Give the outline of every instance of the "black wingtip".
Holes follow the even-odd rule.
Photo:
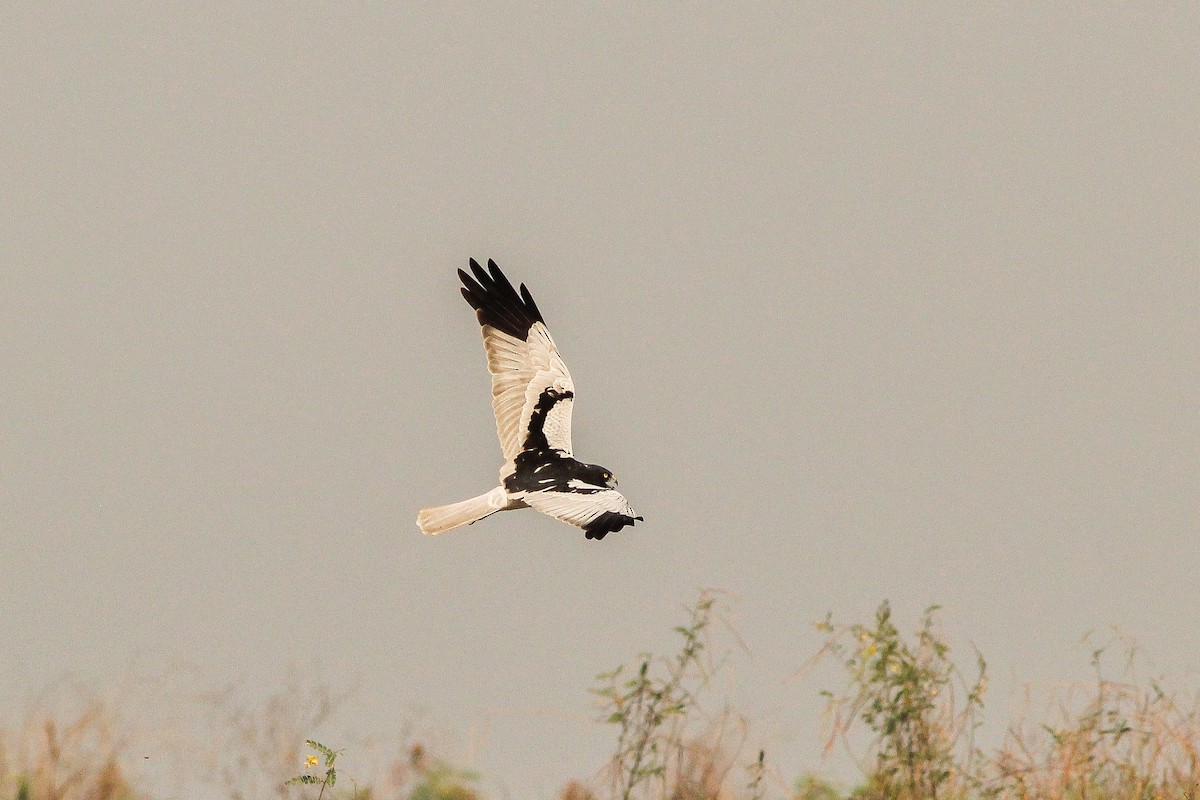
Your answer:
[[[465,299],[477,313],[481,325],[489,326],[522,340],[527,338],[530,327],[543,320],[540,312],[527,289],[522,285],[519,294],[492,258],[487,260],[487,270],[471,257],[469,264],[473,276],[460,269],[458,273],[464,286],[462,292]]]
[[[520,296],[533,315],[540,320],[543,319],[542,315],[530,293],[523,282],[519,288]]]
[[[636,521],[642,520],[642,517],[631,517],[615,512],[606,511],[601,514],[584,528],[586,539],[602,539],[609,533],[616,532],[627,526],[632,527]]]
[[[479,263],[473,259],[470,259],[470,267],[481,287],[486,290],[492,281],[489,275]]]

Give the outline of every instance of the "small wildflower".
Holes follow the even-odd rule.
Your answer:
[[[310,768],[316,766],[319,760],[317,756],[310,755],[305,758],[305,764],[306,768]]]

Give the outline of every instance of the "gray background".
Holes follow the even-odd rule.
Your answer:
[[[590,776],[610,747],[585,691],[595,674],[646,648],[662,649],[698,586],[728,588],[748,653],[736,654],[733,696],[770,744],[785,779],[817,763],[820,680],[785,681],[818,647],[814,618],[864,619],[887,596],[906,626],[935,601],[960,655],[974,641],[993,664],[991,727],[998,733],[1023,682],[1047,686],[1087,674],[1079,636],[1112,623],[1135,635],[1160,669],[1178,674],[1199,664],[1200,340],[1200,16],[1193,7],[1003,6],[754,5],[565,11],[509,6],[76,7],[9,3],[0,12],[0,546],[0,692],[14,710],[64,671],[103,686],[178,663],[266,695],[293,666],[357,690],[348,711],[356,729],[387,732],[416,704],[448,731],[497,792],[548,798],[567,776]],[[492,488],[499,463],[479,332],[453,275],[469,256],[492,258],[532,289],[577,382],[576,453],[613,469],[645,524],[598,542],[534,512],[506,514],[435,540],[416,533],[415,511]]]

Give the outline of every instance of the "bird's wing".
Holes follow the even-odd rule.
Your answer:
[[[481,325],[492,383],[493,407],[504,458],[512,459],[523,450],[532,447],[549,447],[571,454],[571,416],[574,393],[573,383],[531,295],[523,284],[516,290],[494,262],[489,259],[487,271],[472,258],[470,265],[473,276],[462,270],[457,271],[463,283],[462,295],[475,310]]]
[[[624,496],[614,489],[602,489],[591,488],[584,490],[546,490],[525,493],[522,498],[529,506],[567,523],[585,529],[587,539],[602,539],[608,533],[617,531],[626,526],[632,526],[643,519],[629,505]]]

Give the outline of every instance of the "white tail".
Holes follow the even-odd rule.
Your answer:
[[[503,487],[498,487],[482,495],[463,501],[438,507],[422,509],[417,516],[417,525],[424,534],[435,535],[475,522],[489,515],[505,508],[508,504],[507,494]]]

